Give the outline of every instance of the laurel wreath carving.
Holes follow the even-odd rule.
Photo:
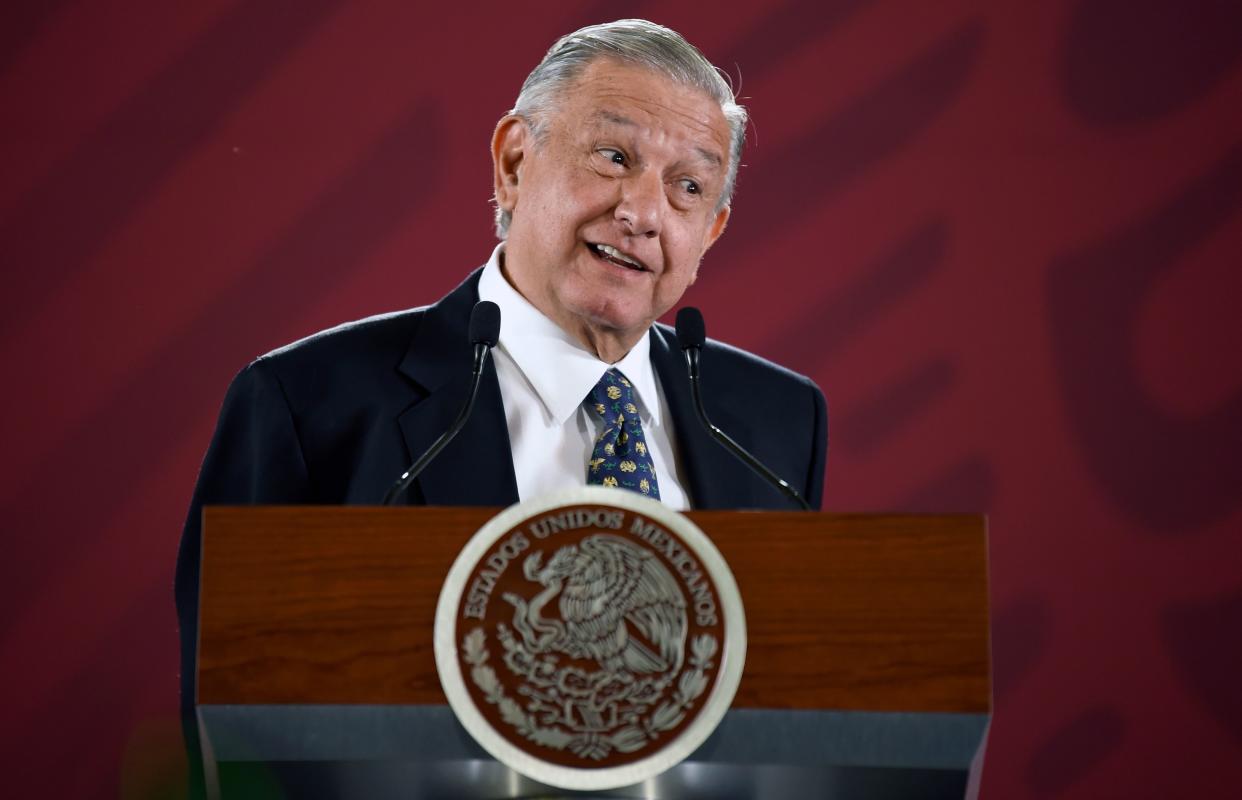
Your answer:
[[[463,659],[471,666],[470,675],[473,682],[483,693],[488,703],[497,707],[503,720],[512,726],[529,741],[558,750],[568,749],[580,757],[601,760],[615,750],[625,753],[637,751],[679,725],[689,710],[706,689],[708,682],[706,671],[713,668],[718,646],[716,638],[705,633],[693,638],[688,662],[691,668],[682,673],[672,697],[659,705],[649,717],[640,720],[640,725],[629,724],[609,733],[572,733],[555,726],[543,726],[516,701],[507,696],[494,670],[487,663],[490,654],[486,648],[486,634],[482,628],[474,628],[463,639]]]

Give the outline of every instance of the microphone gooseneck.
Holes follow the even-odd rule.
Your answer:
[[[474,347],[471,377],[466,400],[453,423],[400,477],[386,493],[381,503],[386,506],[393,505],[423,470],[463,428],[472,411],[488,354],[498,341],[501,321],[499,306],[489,301],[479,301],[473,308],[469,323],[469,340]]]
[[[800,506],[804,510],[812,510],[804,498],[787,482],[778,476],[711,422],[707,416],[703,401],[700,382],[700,361],[701,349],[706,340],[705,325],[701,312],[695,307],[684,307],[678,311],[676,319],[676,331],[679,344],[686,356],[693,401],[699,420],[710,435],[726,449],[755,472]]]

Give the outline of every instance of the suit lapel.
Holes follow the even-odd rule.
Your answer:
[[[411,460],[420,456],[452,423],[467,396],[473,347],[467,342],[469,314],[477,300],[477,283],[482,270],[476,270],[459,287],[427,310],[398,369],[415,383],[419,398],[397,417]],[[509,506],[518,500],[503,405],[494,366],[487,363],[471,417],[461,431],[415,481],[408,500],[433,505]]]
[[[756,493],[758,479],[751,470],[716,442],[702,426],[694,407],[684,355],[676,345],[674,335],[661,326],[652,326],[651,355],[672,419],[682,471],[689,485],[692,507],[698,509],[762,507]],[[710,388],[721,383],[704,378],[704,399],[709,419],[745,448],[752,451],[752,427],[728,408],[714,401]],[[705,371],[712,367],[705,364]]]
[[[397,420],[411,460],[421,455],[451,425],[467,395],[472,348],[467,340],[469,315],[477,299],[477,283],[482,270],[477,270],[441,301],[428,308],[398,369],[415,384],[416,400],[399,415]],[[410,489],[408,501],[434,505],[508,506],[519,501],[501,395],[493,364],[485,369],[472,415],[464,428],[427,468]],[[718,444],[703,428],[695,412],[682,352],[677,348],[673,334],[657,324],[650,338],[651,357],[669,408],[680,460],[694,509],[763,507],[756,490],[762,487],[756,475]],[[711,376],[704,379],[705,403],[711,420],[744,447],[753,450],[753,426],[716,398],[738,394],[711,392],[729,376]]]

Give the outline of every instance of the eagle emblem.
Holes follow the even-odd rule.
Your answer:
[[[446,699],[461,724],[488,753],[510,768],[542,784],[564,789],[596,791],[631,785],[668,770],[699,748],[723,718],[736,692],[746,660],[745,617],[736,583],[721,553],[691,519],[642,494],[587,486],[518,503],[492,518],[466,542],[445,579],[437,606],[434,638],[436,662]]]
[[[501,596],[513,609],[511,623],[496,626],[504,667],[519,681],[518,692],[522,698],[501,706],[502,716],[528,738],[557,749],[565,749],[591,762],[605,758],[615,751],[634,752],[678,725],[708,684],[705,670],[712,668],[718,642],[710,635],[695,636],[687,665],[687,606],[683,591],[667,567],[654,554],[615,534],[597,533],[557,549],[545,563],[542,550],[525,557],[522,572],[527,581],[540,587],[529,596],[507,591]],[[477,628],[462,641],[465,658],[482,666],[486,658],[482,628]],[[493,696],[500,685],[490,667],[474,670],[475,685]]]
[[[597,534],[557,550],[545,567],[541,551],[526,557],[523,570],[527,579],[545,588],[529,601],[511,592],[502,597],[514,606],[513,627],[519,636],[511,652],[521,653],[523,659],[559,654],[574,659],[592,659],[598,666],[597,672],[631,684],[637,677],[678,671],[683,661],[687,623],[685,598],[669,570],[651,554],[612,534]],[[543,610],[556,597],[560,619],[543,617]]]

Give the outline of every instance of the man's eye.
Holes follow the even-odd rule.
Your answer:
[[[614,164],[622,166],[626,165],[626,158],[623,152],[610,148],[604,148],[599,151],[601,155]]]
[[[701,188],[698,183],[690,179],[682,179],[681,183],[683,190],[692,195],[697,195],[701,193]]]

